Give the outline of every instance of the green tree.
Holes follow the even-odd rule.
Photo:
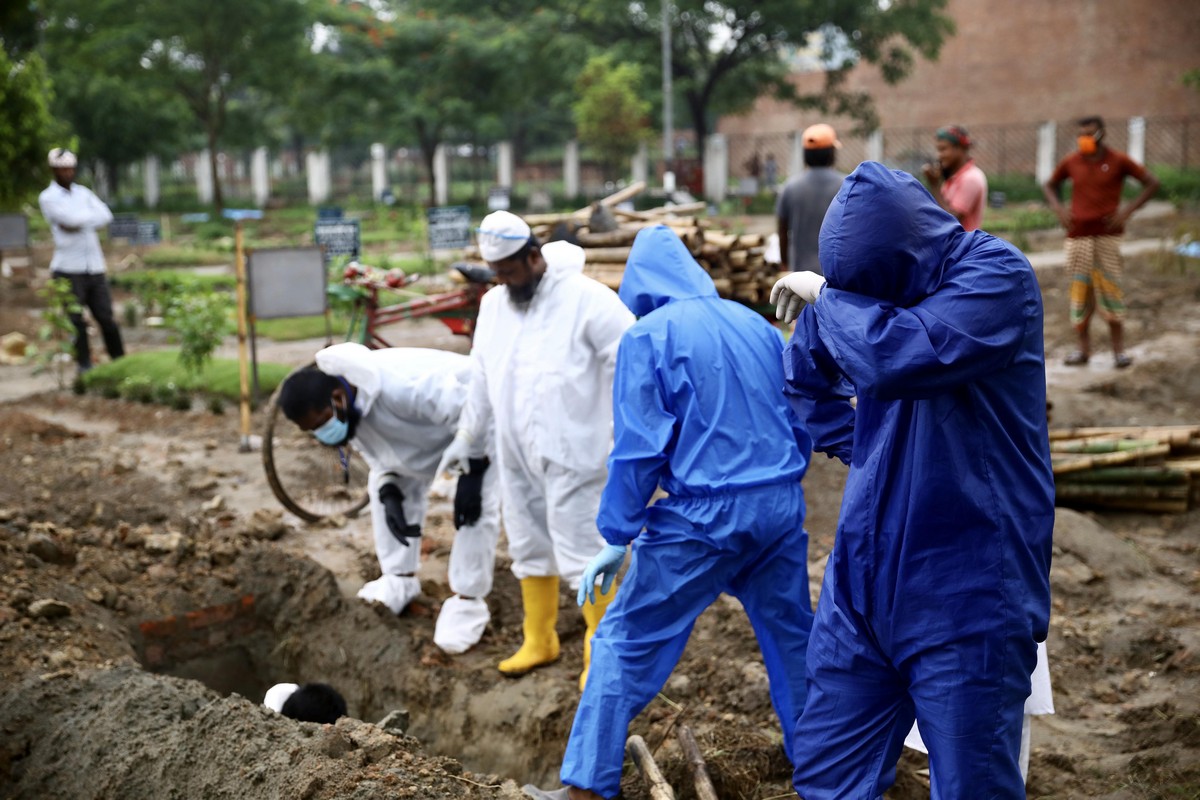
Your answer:
[[[291,88],[291,77],[309,53],[311,16],[307,0],[172,0],[168,2],[143,3],[138,0],[121,0],[129,5],[130,19],[141,19],[148,38],[140,62],[165,87],[182,99],[203,131],[205,143],[212,155],[213,204],[219,209],[224,205],[215,155],[220,149],[230,116],[271,105],[273,95]]]
[[[948,0],[673,0],[670,10],[672,78],[676,93],[682,99],[701,149],[717,116],[747,109],[759,96],[769,93],[803,106],[856,117],[866,129],[878,124],[871,98],[864,93],[847,91],[844,80],[849,69],[861,62],[877,65],[888,83],[896,83],[910,72],[917,57],[936,58],[944,38],[954,31],[952,20],[943,13]],[[615,42],[621,58],[633,58],[647,66],[647,73],[661,76],[661,6],[586,0],[576,18],[577,27],[596,43]],[[799,95],[789,80],[784,55],[790,48],[805,48],[818,44],[827,70],[824,91],[811,95]]]
[[[63,120],[78,140],[79,157],[91,167],[102,162],[107,168],[110,189],[116,195],[122,168],[152,154],[167,156],[186,140],[190,113],[181,99],[162,86],[140,62],[152,36],[129,0],[45,0],[41,6],[44,15],[41,50],[45,55],[56,88],[53,109],[57,118]]]
[[[45,159],[57,130],[48,106],[51,90],[44,63],[37,54],[26,53],[17,60],[11,59],[5,49],[0,49],[0,176],[0,210],[16,210],[49,181]]]
[[[598,151],[606,171],[609,175],[621,159],[629,157],[649,133],[648,115],[652,105],[642,97],[642,79],[640,66],[630,63],[615,64],[611,55],[605,54],[592,57],[576,80],[577,99],[573,109],[580,141]]]

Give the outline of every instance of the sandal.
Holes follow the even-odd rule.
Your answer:
[[[1114,356],[1114,364],[1116,369],[1122,369],[1130,366],[1133,362],[1131,357],[1123,353],[1119,353]]]
[[[1064,364],[1068,366],[1079,366],[1086,365],[1089,360],[1089,355],[1081,351],[1077,350],[1072,353],[1064,359]]]

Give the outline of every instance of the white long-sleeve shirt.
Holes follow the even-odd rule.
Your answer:
[[[112,211],[89,189],[74,182],[68,190],[53,181],[39,196],[39,205],[43,215],[50,225],[55,244],[55,250],[50,266],[52,272],[76,274],[96,274],[105,272],[105,261],[96,230],[109,224],[113,219]],[[64,226],[79,229],[73,232],[64,230]]]
[[[584,251],[564,242],[553,242],[541,248],[548,268],[529,307],[520,311],[509,302],[506,286],[493,287],[482,299],[473,340],[470,389],[459,427],[477,444],[493,426],[498,437],[497,450],[531,447],[542,457],[570,469],[592,472],[603,471],[612,441],[612,386],[617,348],[623,332],[633,324],[635,318],[612,290],[583,275]]]

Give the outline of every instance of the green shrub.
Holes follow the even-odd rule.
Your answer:
[[[230,328],[230,315],[232,308],[232,299],[227,295],[211,291],[186,294],[176,297],[168,307],[166,319],[168,325],[178,333],[180,341],[179,361],[190,375],[197,376],[208,362]]]
[[[154,403],[156,394],[155,385],[149,376],[141,375],[129,375],[119,383],[119,396],[129,400],[147,404]]]
[[[1189,206],[1200,205],[1200,169],[1193,168],[1189,169],[1163,166],[1153,166],[1152,170],[1162,183],[1159,197],[1180,206]]]

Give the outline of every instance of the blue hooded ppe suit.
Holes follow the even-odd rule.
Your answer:
[[[898,755],[915,715],[930,752],[932,795],[936,798],[1025,798],[1018,757],[1023,715],[1038,643],[1047,637],[1054,494],[1047,433],[1041,296],[1031,265],[1016,248],[981,231],[967,232],[910,176],[867,161],[848,177],[827,213],[820,236],[820,257],[828,283],[815,302],[803,309],[785,354],[788,393],[816,448],[850,464],[834,549],[828,562],[808,654],[808,694],[798,729],[805,743],[794,752],[796,789],[805,800],[877,798],[893,783]]]
[[[770,692],[790,754],[794,725],[803,706],[805,659],[812,616],[807,577],[807,536],[802,526],[805,509],[801,485],[812,443],[783,396],[782,338],[765,320],[743,306],[719,298],[712,282],[672,230],[660,225],[637,234],[618,295],[640,320],[623,335],[618,352],[614,382],[614,443],[597,521],[602,536],[613,546],[633,543],[630,567],[592,642],[591,668],[572,729],[561,772],[562,782],[610,797],[618,794],[628,725],[662,687],[682,653],[697,616],[723,592],[741,600],[759,641],[770,680]],[[647,506],[659,485],[669,496]]]

